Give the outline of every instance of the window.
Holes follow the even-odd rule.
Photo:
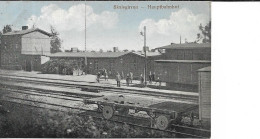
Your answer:
[[[95,60],[95,69],[99,70],[97,69],[99,69],[98,64],[98,60]]]
[[[110,64],[110,71],[113,71],[114,69],[114,63],[111,59]]]
[[[18,44],[15,44],[15,48],[18,49]]]
[[[17,64],[18,61],[18,56],[16,55],[14,55],[14,59]]]

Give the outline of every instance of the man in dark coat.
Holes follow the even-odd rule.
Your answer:
[[[120,86],[121,77],[119,73],[117,73],[116,78],[117,83],[117,87],[121,87]]]
[[[126,85],[129,86],[130,81],[130,77],[128,73],[126,79]]]
[[[99,71],[97,74],[97,80],[98,84],[100,81],[100,77],[101,75]]]
[[[148,77],[149,77],[149,82],[151,85],[152,81],[152,75],[151,70]]]
[[[155,72],[153,72],[152,77],[152,81],[155,81]]]

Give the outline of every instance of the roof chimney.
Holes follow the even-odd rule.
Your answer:
[[[27,30],[28,28],[28,26],[22,26],[22,30]]]
[[[113,47],[113,52],[118,52],[118,50],[119,52],[118,47]]]

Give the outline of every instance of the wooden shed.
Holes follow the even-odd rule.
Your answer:
[[[202,120],[202,121],[210,124],[211,118],[211,68],[210,66],[198,70],[199,86],[199,119]]]
[[[207,67],[211,65],[211,61],[207,60],[155,60],[156,64],[155,68],[156,76],[160,76],[161,81],[166,82],[166,86],[172,89],[185,91],[189,91],[198,92],[198,75],[197,71],[202,68]]]

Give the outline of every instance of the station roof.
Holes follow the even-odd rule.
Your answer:
[[[211,70],[211,66],[207,67],[197,70],[199,71],[197,72],[210,72]]]
[[[156,48],[157,49],[196,49],[207,48],[211,48],[211,43],[190,43],[176,44],[172,43],[172,44]]]
[[[31,28],[33,29],[29,29],[17,31],[8,32],[2,35],[5,35],[3,36],[17,35],[23,35],[33,32],[38,31],[46,35],[51,36],[51,34],[45,31],[38,28]]]
[[[155,60],[155,62],[162,63],[211,63],[211,61],[207,60]]]
[[[146,53],[147,57],[149,57],[158,56],[162,54],[158,52],[148,52]],[[144,57],[145,56],[143,52],[131,52],[133,53]]]
[[[111,58],[118,57],[124,55],[128,53],[131,53],[129,52],[60,52],[52,54],[51,54],[48,56],[53,57],[83,57],[98,58]]]
[[[114,58],[118,57],[131,53],[141,56],[145,56],[140,52],[57,52],[59,53],[54,53],[47,56],[54,57],[63,57],[61,58],[68,57],[80,57],[97,58]],[[154,52],[148,52],[147,55],[148,57],[152,56],[156,56],[161,54],[160,53]]]

